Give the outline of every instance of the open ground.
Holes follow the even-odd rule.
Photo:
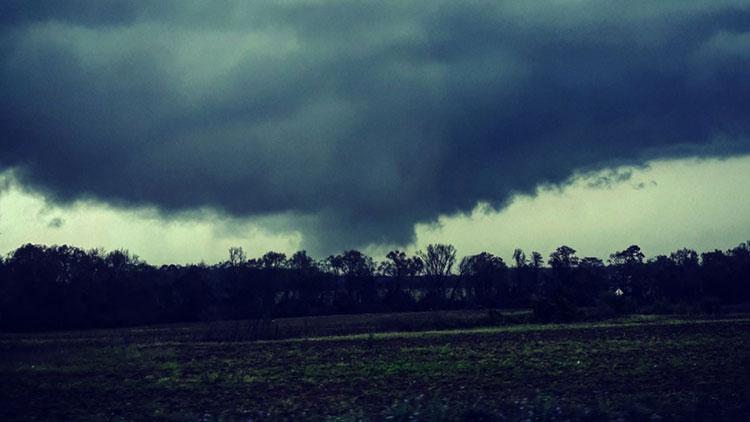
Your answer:
[[[42,334],[0,334],[0,417],[4,420],[58,419],[135,420],[155,419],[212,420],[304,419],[321,420],[477,420],[531,420],[672,419],[739,420],[748,418],[750,367],[750,315],[737,314],[708,319],[666,316],[638,316],[608,321],[561,325],[509,324],[514,318],[523,319],[523,315],[481,311],[325,317],[271,321],[261,326],[256,322],[233,322]],[[262,335],[273,340],[248,340]]]

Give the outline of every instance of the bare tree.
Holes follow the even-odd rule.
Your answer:
[[[451,272],[456,259],[456,251],[454,246],[447,244],[429,244],[424,252],[420,250],[417,254],[423,262],[425,274],[431,279],[431,292],[434,300],[439,301],[445,299],[445,282]]]
[[[431,244],[426,247],[426,252],[419,251],[417,254],[423,262],[424,266],[424,271],[428,276],[439,277],[444,277],[450,275],[456,258],[456,251],[454,245],[444,244]]]
[[[229,264],[233,267],[237,267],[243,264],[247,260],[246,255],[242,247],[229,247]]]

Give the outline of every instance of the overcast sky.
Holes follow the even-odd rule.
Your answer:
[[[319,256],[354,247],[376,252],[392,247],[416,248],[433,241],[454,242],[461,254],[488,250],[507,256],[515,245],[545,253],[564,242],[587,254],[604,254],[639,242],[648,253],[664,253],[679,247],[726,248],[750,238],[747,176],[750,168],[750,0],[548,0],[455,2],[435,0],[406,2],[352,1],[4,0],[0,4],[0,167],[5,183],[0,199],[0,248],[5,252],[27,241],[129,249],[153,262],[211,262],[225,258],[227,246],[242,245],[253,255],[271,249],[287,251],[304,248]]]

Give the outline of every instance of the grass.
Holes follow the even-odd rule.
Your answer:
[[[316,420],[435,420],[492,419],[529,420],[672,419],[740,420],[748,418],[750,367],[750,317],[740,314],[729,319],[695,320],[666,317],[633,317],[605,322],[562,325],[520,325],[403,332],[362,333],[355,330],[348,334],[259,341],[201,341],[189,335],[175,336],[172,328],[159,327],[165,338],[129,334],[130,342],[121,342],[122,329],[80,333],[0,336],[0,418],[4,420],[57,419],[136,420],[148,419],[185,420],[311,419]],[[178,326],[179,332],[203,331],[204,325]],[[327,325],[331,321],[308,321],[308,325]]]

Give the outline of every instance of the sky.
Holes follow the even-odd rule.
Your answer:
[[[747,201],[750,141],[750,0],[552,0],[455,2],[439,0],[404,2],[337,0],[316,1],[78,0],[5,0],[0,7],[0,253],[28,242],[128,249],[153,263],[225,260],[227,247],[241,245],[249,254],[306,249],[318,257],[356,247],[377,255],[390,248],[418,249],[431,242],[454,243],[461,255],[486,250],[508,257],[515,246],[547,253],[565,243],[585,254],[603,256],[637,242],[650,255],[681,248],[725,249],[750,238],[750,207]]]

